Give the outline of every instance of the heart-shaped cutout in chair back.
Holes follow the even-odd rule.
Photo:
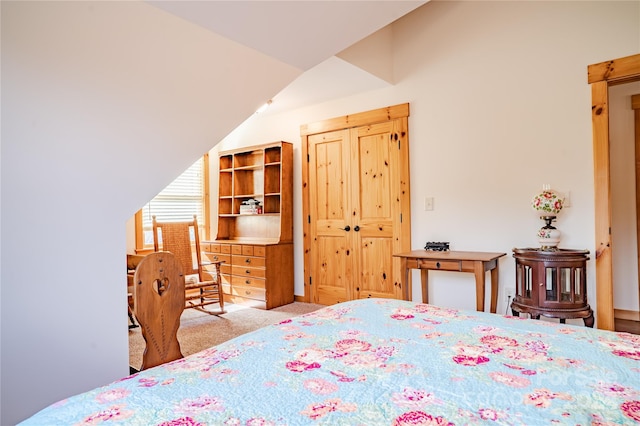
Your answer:
[[[162,296],[164,292],[168,290],[170,285],[169,280],[167,277],[165,277],[161,279],[158,278],[154,280],[152,288],[158,295]]]

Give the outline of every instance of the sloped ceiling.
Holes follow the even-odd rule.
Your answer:
[[[212,1],[149,1],[149,3],[170,13],[197,24],[218,34],[259,51],[283,62],[306,71],[346,48],[427,2],[428,0],[362,1]]]
[[[220,1],[212,0],[188,1],[148,1],[148,3],[236,42],[305,71],[300,77],[275,97],[270,113],[350,95],[359,91],[373,90],[382,87],[390,82],[379,78],[376,73],[362,69],[362,64],[355,65],[334,56],[429,1],[423,0],[299,1]],[[332,81],[330,88],[325,82]]]

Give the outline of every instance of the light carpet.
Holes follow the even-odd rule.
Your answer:
[[[289,304],[269,310],[258,309],[232,304],[225,304],[226,313],[219,316],[210,315],[193,309],[185,309],[181,317],[181,323],[178,332],[178,338],[184,357],[231,339],[235,337],[290,318],[314,311],[324,306],[322,305],[299,302]],[[129,361],[131,366],[138,368],[142,365],[142,355],[146,346],[139,327],[129,330]]]

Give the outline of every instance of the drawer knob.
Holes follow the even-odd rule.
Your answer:
[[[250,274],[251,271],[247,269],[245,272],[247,273],[245,274]]]
[[[246,296],[247,295],[250,295],[252,293],[249,291],[245,291]]]
[[[441,266],[440,262],[437,262],[436,265],[437,268],[439,269]]]
[[[245,282],[246,284],[250,284],[251,282],[251,280],[246,280]]]
[[[251,261],[248,257],[245,261],[246,263],[250,263]]]

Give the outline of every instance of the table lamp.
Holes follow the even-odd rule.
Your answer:
[[[552,225],[563,206],[563,200],[558,193],[550,188],[550,185],[545,184],[540,192],[533,197],[532,206],[540,216],[541,219],[545,222],[545,226],[539,229],[537,236],[542,250],[551,251],[556,251],[559,243],[561,234],[559,230]]]

